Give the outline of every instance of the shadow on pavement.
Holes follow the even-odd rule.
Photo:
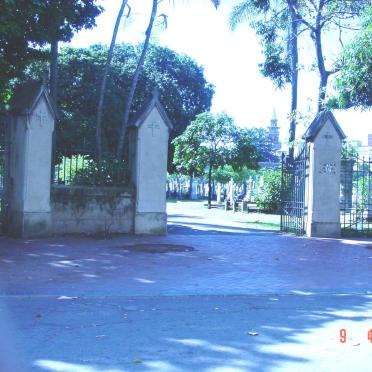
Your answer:
[[[289,370],[312,371],[319,370],[332,371],[369,370],[361,367],[366,366],[371,352],[367,337],[372,300],[371,296],[309,295],[271,295],[265,296],[206,296],[143,298],[83,298],[63,301],[47,298],[27,298],[28,313],[24,311],[24,298],[12,298],[10,303],[17,326],[20,346],[27,353],[28,371],[112,372],[117,371],[264,371]],[[340,342],[340,331],[343,327],[347,333],[345,345]]]
[[[168,233],[175,234],[188,235],[186,234],[195,235],[205,235],[214,234],[229,235],[233,234],[238,235],[247,235],[245,234],[254,235],[260,235],[265,234],[270,235],[275,234],[279,234],[278,230],[273,230],[246,228],[213,224],[204,223],[188,222],[169,222],[168,225]]]

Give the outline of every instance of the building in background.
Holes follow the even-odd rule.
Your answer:
[[[275,109],[273,111],[272,117],[270,122],[270,126],[268,127],[269,135],[270,138],[274,146],[275,151],[279,151],[281,148],[281,143],[279,139],[280,129],[278,126],[278,122]]]

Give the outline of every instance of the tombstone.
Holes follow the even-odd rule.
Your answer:
[[[222,186],[220,182],[218,182],[217,185],[217,196],[216,200],[217,204],[220,204],[222,200]]]
[[[340,218],[340,172],[342,141],[346,137],[344,133],[331,112],[326,111],[320,113],[308,128],[303,137],[310,144],[310,150],[308,188],[308,214],[306,230],[306,234],[311,237],[339,237],[341,233]]]
[[[136,190],[135,216],[134,219],[134,234],[165,234],[167,230],[166,197],[166,187],[167,165],[169,132],[173,127],[166,113],[159,100],[158,92],[154,91],[153,97],[138,117],[128,129],[129,157],[131,180],[135,186]]]
[[[6,229],[9,234],[19,237],[36,237],[49,235],[51,222],[50,192],[51,182],[52,140],[56,112],[46,86],[40,82],[30,82],[20,86],[14,93],[10,106],[10,151],[8,197],[9,203]]]
[[[234,182],[231,178],[228,184],[228,201],[231,203],[233,203],[234,197]]]
[[[190,194],[190,199],[193,200],[197,200],[198,198],[198,191],[197,193],[198,184],[197,179],[194,177],[193,176],[190,183],[191,187]]]

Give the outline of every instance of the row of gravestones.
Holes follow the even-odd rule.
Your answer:
[[[11,105],[10,135],[11,141],[6,190],[8,207],[7,218],[9,230],[15,236],[47,235],[51,230],[51,213],[50,192],[52,141],[56,112],[50,98],[46,87],[41,83],[33,82],[20,87],[15,93]],[[162,234],[166,232],[167,219],[166,210],[166,187],[167,155],[169,132],[172,126],[155,92],[143,111],[128,129],[129,157],[131,180],[135,187],[134,233],[151,233]],[[310,147],[310,164],[307,194],[307,202],[308,215],[306,232],[308,236],[331,237],[340,236],[340,208],[339,201],[341,152],[342,140],[346,137],[330,111],[319,114],[310,126],[304,136]]]
[[[19,87],[15,92],[11,103],[8,130],[8,135],[10,140],[5,190],[7,208],[5,225],[7,231],[10,235],[22,237],[49,235],[53,230],[52,222],[51,181],[52,141],[56,111],[50,97],[46,86],[39,82],[31,82]],[[165,189],[167,166],[168,140],[172,125],[159,101],[157,90],[144,107],[144,110],[128,128],[129,148],[129,165],[131,182],[135,188],[133,208],[133,233],[138,234],[165,234],[167,225]]]

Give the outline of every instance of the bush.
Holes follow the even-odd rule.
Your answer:
[[[73,177],[71,181],[71,185],[101,186],[124,186],[128,185],[129,181],[129,176],[127,166],[124,161],[119,161],[115,159],[109,160],[104,160],[99,163],[94,160],[89,160],[88,164],[83,168],[77,170]]]
[[[279,170],[268,169],[261,172],[263,179],[263,185],[261,191],[255,197],[255,201],[257,205],[258,209],[263,210],[274,213],[280,211],[281,197],[281,171]]]

